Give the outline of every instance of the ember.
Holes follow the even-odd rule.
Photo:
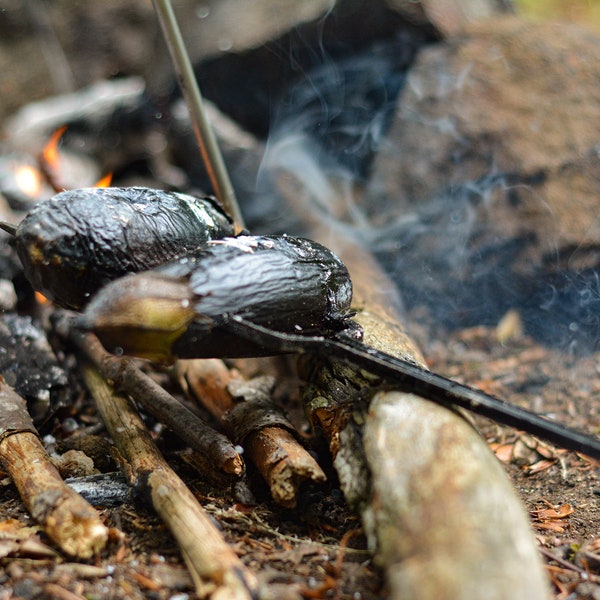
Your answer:
[[[112,181],[113,175],[112,173],[108,173],[96,182],[93,187],[98,187],[100,188],[109,187]]]
[[[20,165],[15,170],[15,178],[17,186],[22,193],[32,198],[37,198],[41,192],[42,184],[42,176],[39,170],[30,165]]]
[[[56,130],[52,135],[43,150],[41,156],[44,163],[48,168],[58,170],[59,166],[59,158],[58,145],[68,127],[65,125]]]

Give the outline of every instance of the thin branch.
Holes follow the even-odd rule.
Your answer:
[[[170,529],[177,541],[195,584],[197,593],[201,598],[214,593],[214,598],[229,598],[233,600],[249,600],[257,596],[258,582],[223,539],[209,516],[202,508],[192,493],[170,467],[159,452],[139,415],[129,400],[123,396],[116,394],[96,369],[85,365],[83,372],[86,383],[96,401],[98,409],[108,430],[116,445],[127,461],[128,475],[137,492],[150,500],[156,511]]]
[[[296,351],[319,354],[325,357],[334,356],[381,376],[401,390],[414,393],[445,406],[456,406],[491,419],[500,424],[523,430],[564,448],[578,452],[596,460],[600,460],[600,438],[583,433],[545,418],[511,403],[437,374],[414,362],[379,350],[347,337],[342,337],[330,339],[322,336],[310,336],[277,332],[255,324],[235,315],[227,326],[238,335],[261,344],[275,353]]]
[[[205,423],[196,415],[140,370],[133,359],[117,357],[107,352],[93,334],[83,334],[74,330],[64,331],[69,326],[64,322],[56,327],[61,334],[68,334],[70,338],[86,356],[117,389],[128,394],[158,420],[168,426],[184,441],[192,448],[204,454],[210,462],[223,472],[237,478],[245,472],[243,460],[230,440]]]
[[[205,110],[201,94],[170,0],[153,0],[155,10],[161,25],[184,98],[186,102],[205,166],[216,196],[226,211],[232,216],[237,233],[244,229],[243,218],[221,153],[216,139]]]

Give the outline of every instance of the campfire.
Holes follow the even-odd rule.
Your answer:
[[[271,28],[249,6],[261,43],[226,28],[213,31],[216,53],[198,49],[189,23],[221,22],[220,9],[178,8],[184,35],[181,39],[168,2],[156,2],[154,10],[138,14],[152,43],[162,43],[161,24],[173,62],[157,61],[154,76],[139,68],[24,106],[5,119],[0,162],[3,237],[0,288],[0,457],[5,472],[0,541],[6,584],[14,595],[77,597],[88,595],[183,597],[401,598],[546,598],[549,578],[557,598],[598,591],[597,522],[589,506],[600,452],[594,378],[599,332],[598,307],[596,197],[595,63],[600,41],[577,28],[530,24],[490,3],[454,11],[449,5],[338,2],[331,10],[288,8]],[[562,91],[564,102],[548,101],[549,88]],[[186,64],[187,51],[199,57],[193,74]],[[61,46],[47,22],[42,37]],[[560,82],[576,76],[576,91]]]

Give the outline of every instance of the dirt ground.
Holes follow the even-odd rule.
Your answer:
[[[249,476],[259,503],[251,506],[238,501],[234,492],[207,484],[182,460],[181,445],[166,430],[154,427],[160,448],[216,522],[227,541],[261,581],[270,584],[277,598],[328,598],[373,599],[386,597],[384,582],[368,555],[358,518],[346,507],[321,439],[306,438],[330,477],[327,485],[304,490],[298,509],[282,509],[272,502],[256,476]],[[60,555],[26,513],[13,486],[5,476],[0,486],[0,598],[194,598],[193,586],[172,536],[148,507],[134,502],[100,509],[104,522],[112,528],[112,539],[106,552],[89,564],[75,563]],[[600,591],[600,513],[596,504],[600,489],[597,466],[586,458],[550,447],[518,432],[479,419],[479,427],[507,471],[530,514],[537,545],[544,559],[554,599],[598,598]],[[600,380],[596,356],[574,357],[543,347],[520,335],[500,344],[497,329],[480,327],[456,332],[423,347],[432,369],[526,407],[554,416],[558,421],[595,434],[600,427],[597,398],[600,393]],[[45,440],[51,450],[75,431],[103,433],[91,402],[84,398],[74,408],[62,413],[51,438]],[[298,420],[298,406],[289,405],[290,412]]]
[[[597,463],[577,454],[555,449],[526,435],[482,420],[478,420],[481,431],[504,466],[529,513],[539,549],[545,559],[555,598],[597,598],[599,591],[598,565],[595,558],[600,536],[600,514],[597,501],[600,490]],[[498,340],[498,330],[479,327],[456,332],[447,340],[439,340],[431,344],[426,353],[431,368],[529,409],[540,412],[560,422],[592,434],[597,434],[600,422],[598,410],[598,395],[600,391],[597,356],[576,357],[538,345],[529,337],[519,336],[502,344]]]

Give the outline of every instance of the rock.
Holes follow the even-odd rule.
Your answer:
[[[552,308],[565,312],[556,297],[571,294],[572,283],[578,283],[575,295],[597,298],[591,270],[599,263],[600,222],[594,217],[600,208],[599,148],[600,134],[600,37],[573,25],[533,24],[510,16],[472,25],[463,35],[422,51],[408,77],[388,138],[380,149],[368,192],[375,220],[386,225],[386,238],[394,237],[396,257],[393,265],[408,299],[445,306],[436,310],[442,322],[467,325],[487,319],[492,324],[509,308],[522,306],[529,315],[528,333],[533,333],[542,315]],[[588,305],[580,315],[571,302],[562,326],[569,331],[588,327],[591,313]]]
[[[0,372],[7,384],[13,387],[18,394],[27,400],[30,413],[38,427],[51,412],[64,404],[67,396],[67,375],[58,360],[47,339],[45,332],[32,321],[31,317],[8,313],[0,316]]]
[[[142,75],[156,93],[174,75],[152,4],[146,0],[89,4],[62,0],[48,4],[44,2],[23,3],[16,0],[6,0],[3,4],[0,26],[0,65],[3,75],[0,86],[3,102],[0,106],[0,117],[6,116],[25,103],[59,93],[64,94],[99,80],[121,76]],[[190,55],[196,60],[234,50],[238,52],[263,44],[302,22],[317,18],[330,8],[331,0],[314,0],[310,2],[290,2],[286,0],[223,0],[218,2],[190,0],[177,0],[173,5]]]
[[[278,115],[273,113],[282,110],[288,115],[294,111],[297,117],[299,108],[289,97],[280,103],[281,96],[294,84],[300,82],[311,85],[316,68],[329,66],[332,70],[328,74],[329,83],[338,83],[338,93],[342,93],[343,82],[336,81],[337,62],[367,51],[376,43],[397,43],[400,49],[397,54],[398,68],[406,67],[412,60],[417,48],[438,38],[438,34],[429,21],[413,24],[400,9],[391,7],[383,0],[368,2],[357,2],[353,0],[339,0],[314,15],[312,19],[292,24],[277,37],[263,39],[260,45],[245,50],[233,45],[232,50],[199,62],[196,71],[203,94],[248,131],[260,137],[265,137]],[[331,110],[325,116],[331,119],[331,114],[337,112],[337,106],[331,106],[331,98],[326,96],[324,101]]]
[[[401,12],[415,22],[428,22],[434,25],[439,32],[445,37],[455,35],[472,22],[506,12],[511,12],[511,0],[424,0],[417,2],[410,0],[387,0],[387,4]]]

